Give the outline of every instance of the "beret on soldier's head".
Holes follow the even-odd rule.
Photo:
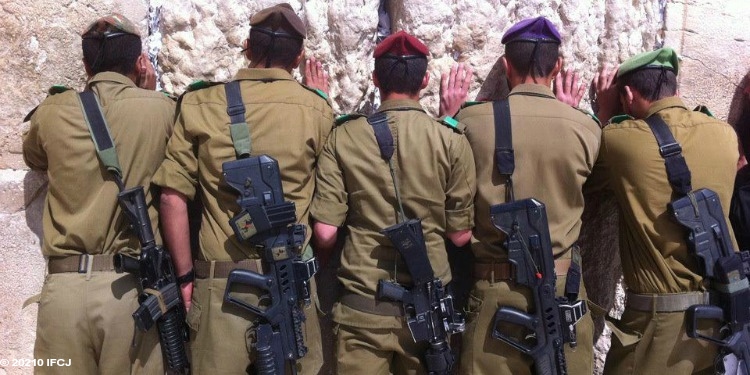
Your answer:
[[[287,3],[281,3],[271,7],[263,9],[253,15],[250,19],[250,23],[251,27],[261,27],[270,29],[272,31],[276,31],[280,28],[284,29],[288,29],[287,24],[292,29],[287,31],[296,33],[304,39],[306,36],[306,26],[300,17],[296,14],[291,6]]]
[[[124,33],[131,34],[140,37],[140,34],[137,27],[128,19],[122,15],[117,13],[114,13],[98,19],[88,26],[81,35],[85,38],[102,38],[109,35]]]
[[[523,20],[512,26],[503,36],[501,40],[501,44],[506,44],[519,41],[532,42],[538,42],[561,43],[561,37],[558,31],[552,22],[543,17],[537,17]]]
[[[402,30],[389,36],[377,45],[374,51],[373,55],[376,59],[386,54],[389,54],[397,56],[422,56],[426,57],[429,53],[429,49],[418,39]]]
[[[621,64],[618,70],[617,77],[618,78],[628,73],[643,69],[657,68],[671,70],[676,75],[678,74],[679,60],[677,53],[673,49],[665,47],[652,51],[639,54],[628,59]]]

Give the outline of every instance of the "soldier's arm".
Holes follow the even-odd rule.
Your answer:
[[[452,159],[452,166],[446,189],[446,229],[447,237],[458,247],[465,245],[471,239],[471,229],[474,225],[474,198],[476,190],[476,173],[473,155],[467,139],[462,135],[457,135],[451,147]]]
[[[343,225],[348,209],[348,195],[345,189],[342,173],[336,160],[335,145],[335,130],[330,136],[319,158],[316,174],[316,191],[311,206],[311,214],[315,220],[313,235],[316,246],[316,254],[320,259],[325,264],[330,257],[335,244],[338,227]]]
[[[187,275],[193,268],[193,264],[190,245],[190,240],[187,205],[187,199],[185,195],[171,188],[166,187],[162,189],[160,201],[160,219],[166,245],[171,255],[177,276]],[[183,299],[186,309],[190,309],[193,284],[191,281],[180,286]]]
[[[596,117],[605,122],[614,116],[622,112],[622,110],[619,99],[619,95],[615,81],[617,69],[612,69],[605,67],[598,73],[593,82],[596,95],[595,103],[597,108],[596,111]]]
[[[23,134],[23,158],[25,163],[33,170],[42,171],[46,171],[48,166],[47,157],[46,153],[41,143],[40,134],[39,136],[40,128],[37,117],[40,113],[36,113],[32,116],[29,130]]]

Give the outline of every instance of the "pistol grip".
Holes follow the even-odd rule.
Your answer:
[[[725,346],[726,342],[712,337],[701,334],[698,331],[698,323],[702,320],[713,320],[723,322],[724,320],[724,312],[720,307],[709,305],[692,305],[686,311],[686,332],[689,337],[701,339],[714,343],[720,346]]]
[[[492,336],[495,339],[505,342],[520,351],[527,354],[534,350],[534,346],[529,346],[522,344],[520,340],[504,334],[499,328],[500,323],[507,323],[525,328],[532,332],[537,332],[537,327],[540,323],[538,319],[533,315],[524,312],[515,308],[505,306],[501,306],[496,312],[494,318]]]
[[[224,296],[224,301],[248,310],[260,316],[269,320],[275,303],[279,301],[271,301],[271,305],[267,308],[263,308],[255,306],[233,296],[232,291],[235,285],[244,285],[258,288],[265,291],[269,291],[274,284],[274,280],[269,277],[252,271],[241,269],[236,269],[231,271],[227,279],[227,283]]]

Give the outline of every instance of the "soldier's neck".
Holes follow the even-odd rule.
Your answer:
[[[414,94],[400,93],[394,92],[390,92],[388,93],[384,93],[382,99],[383,101],[390,100],[410,100],[419,101],[419,93]]]

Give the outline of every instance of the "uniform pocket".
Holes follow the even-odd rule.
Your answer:
[[[201,307],[199,303],[194,299],[191,302],[191,309],[187,312],[186,321],[188,325],[193,331],[197,332],[200,326],[201,312]]]

